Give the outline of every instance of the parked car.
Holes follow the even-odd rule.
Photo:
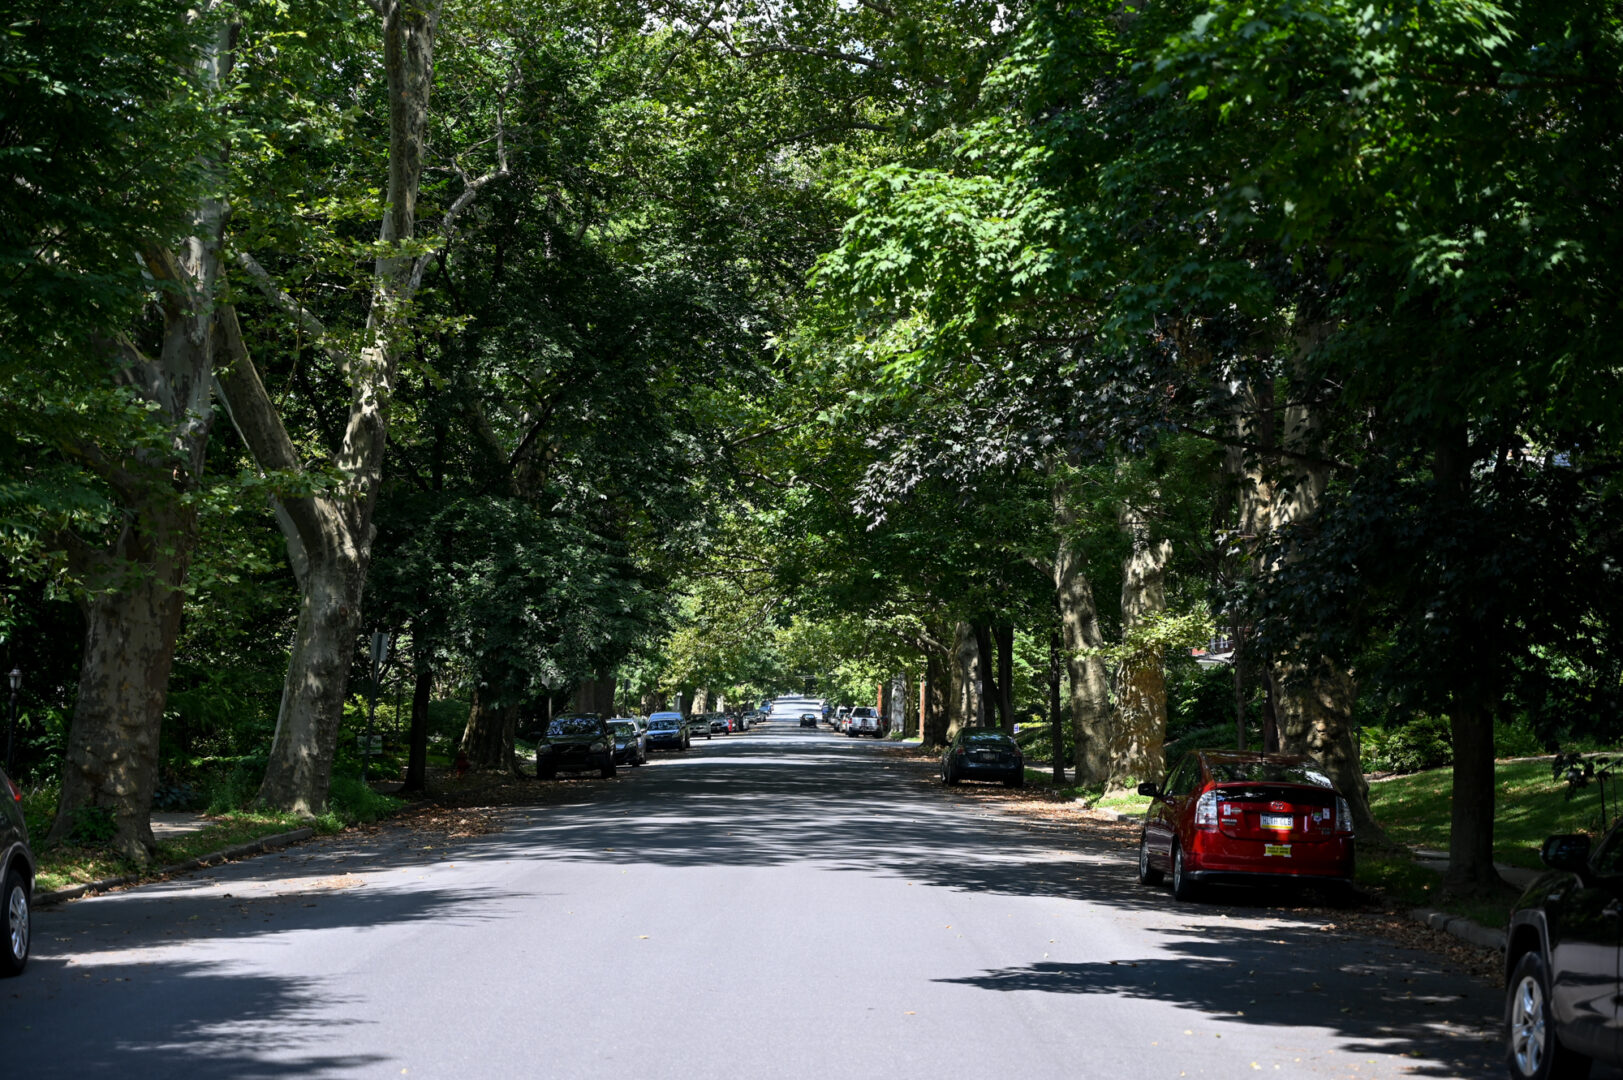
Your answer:
[[[713,738],[713,731],[707,715],[695,714],[689,719],[688,724],[691,738],[696,739],[701,736],[707,739]]]
[[[609,722],[609,727],[614,739],[614,761],[616,765],[640,766],[647,761],[646,743],[634,720],[626,718],[615,718]]]
[[[22,810],[22,792],[4,771],[0,769],[0,976],[15,976],[24,971],[30,954],[31,938],[31,906],[35,883],[35,861],[28,842],[27,826]]]
[[[941,771],[944,784],[954,785],[965,779],[999,781],[1013,787],[1023,787],[1025,780],[1023,753],[1013,738],[1000,730],[984,728],[962,728],[943,754]]]
[[[853,708],[846,734],[851,737],[862,735],[872,735],[880,738],[885,734],[884,725],[876,708],[863,706]]]
[[[730,722],[724,713],[708,713],[705,717],[709,725],[709,732],[714,733],[728,734],[730,730]]]
[[[800,728],[810,728],[815,730],[818,726],[818,717],[816,713],[806,712],[801,715],[800,720]]]
[[[1588,1075],[1591,1060],[1623,1065],[1623,989],[1619,968],[1623,926],[1623,826],[1614,824],[1592,851],[1587,835],[1557,835],[1545,840],[1540,857],[1550,870],[1533,881],[1512,910],[1507,931],[1505,1032],[1509,1075],[1522,1080]]]
[[[1196,750],[1184,755],[1163,784],[1140,783],[1138,791],[1153,798],[1141,833],[1138,872],[1140,883],[1155,885],[1170,873],[1174,896],[1181,901],[1195,899],[1203,883],[1221,881],[1236,883],[1310,881],[1338,888],[1350,887],[1354,869],[1354,840],[1350,806],[1310,759],[1289,755],[1234,751]]]
[[[655,712],[650,717],[648,723],[648,744],[650,748],[663,749],[686,750],[690,747],[690,733],[679,712]]]
[[[614,734],[602,718],[594,714],[581,714],[555,718],[538,743],[536,753],[538,779],[554,780],[559,772],[596,770],[604,779],[616,775]]]

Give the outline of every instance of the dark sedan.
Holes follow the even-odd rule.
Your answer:
[[[34,887],[35,862],[28,844],[27,826],[22,811],[22,793],[6,774],[0,769],[0,976],[15,976],[23,971],[29,958],[31,935],[31,904]]]
[[[537,779],[554,780],[560,771],[596,771],[605,779],[617,775],[614,754],[614,735],[600,716],[584,714],[557,718],[550,724],[546,733],[537,744],[536,757]]]
[[[690,736],[680,714],[673,712],[657,712],[650,716],[647,735],[649,748],[661,749],[686,750],[690,745]]]
[[[643,738],[635,721],[627,719],[616,719],[608,723],[614,740],[614,763],[618,765],[639,766],[645,763],[647,759]]]
[[[964,728],[959,731],[943,755],[941,770],[943,782],[951,786],[965,780],[1000,781],[1011,787],[1023,787],[1025,780],[1023,754],[1015,740],[1002,731],[982,728]]]
[[[1587,835],[1553,836],[1545,841],[1540,856],[1550,870],[1532,883],[1512,911],[1507,935],[1505,1026],[1509,1075],[1522,1080],[1586,1076],[1592,1060],[1623,1065],[1623,983],[1620,979],[1620,948],[1623,944],[1623,824],[1608,831],[1593,852]]]
[[[802,714],[800,718],[800,727],[816,729],[818,726],[818,716],[814,713],[807,712]]]

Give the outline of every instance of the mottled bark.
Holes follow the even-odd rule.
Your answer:
[[[1106,792],[1130,791],[1140,781],[1160,781],[1165,775],[1164,749],[1167,721],[1167,710],[1163,647],[1157,644],[1145,644],[1123,656],[1117,675],[1117,706],[1111,732],[1110,769]],[[1129,550],[1123,561],[1121,599],[1124,640],[1166,611],[1165,572],[1171,553],[1170,541],[1153,537],[1147,516],[1141,508],[1126,504],[1119,510],[1119,524],[1129,541]]]
[[[469,717],[459,747],[473,767],[500,770],[519,776],[519,770],[515,750],[515,741],[519,709],[517,705],[491,701],[489,696],[476,689],[470,707]]]
[[[984,705],[979,688],[979,655],[976,647],[974,629],[968,622],[958,622],[955,627],[951,659],[949,711],[945,741],[950,742],[961,728],[978,724]]]
[[[324,812],[373,537],[372,517],[380,487],[392,390],[408,327],[410,305],[427,257],[412,250],[440,0],[379,0],[383,26],[383,64],[388,93],[389,148],[385,202],[366,324],[358,352],[350,356],[336,346],[314,315],[281,290],[250,256],[239,259],[264,293],[331,355],[345,373],[351,392],[346,430],[331,465],[346,480],[341,488],[321,496],[282,499],[275,505],[301,592],[299,623],[259,802],[268,807],[307,815]],[[303,463],[259,379],[232,313],[220,320],[222,339],[232,353],[231,371],[222,374],[221,389],[243,438],[261,469],[303,472]],[[443,230],[478,188],[471,184],[447,214]]]
[[[1109,669],[1100,651],[1105,645],[1098,623],[1097,606],[1091,586],[1076,550],[1068,543],[1062,541],[1055,557],[1054,577],[1070,679],[1073,734],[1077,783],[1086,786],[1108,780],[1111,716]]]

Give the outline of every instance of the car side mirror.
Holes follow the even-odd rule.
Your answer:
[[[1160,798],[1161,794],[1161,790],[1157,784],[1153,782],[1141,782],[1137,787],[1137,793],[1142,796],[1153,798]]]
[[[1540,853],[1541,862],[1552,869],[1588,876],[1591,839],[1584,834],[1564,834],[1549,837],[1544,841]]]

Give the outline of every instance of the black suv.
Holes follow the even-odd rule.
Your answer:
[[[35,862],[28,845],[27,829],[21,805],[22,791],[0,769],[0,976],[13,976],[21,973],[26,966],[30,950],[31,903],[34,886]]]
[[[602,779],[616,776],[614,735],[601,717],[593,713],[555,718],[538,742],[536,752],[536,774],[538,779],[552,780],[562,771],[598,771]]]
[[[1550,836],[1541,848],[1541,859],[1551,869],[1532,883],[1513,909],[1508,928],[1506,955],[1506,1013],[1507,1060],[1511,1077],[1527,1080],[1587,1075],[1591,1060],[1623,1065],[1623,987],[1620,983],[1620,949],[1623,945],[1623,826],[1623,822],[1608,831],[1593,852],[1587,835]]]

